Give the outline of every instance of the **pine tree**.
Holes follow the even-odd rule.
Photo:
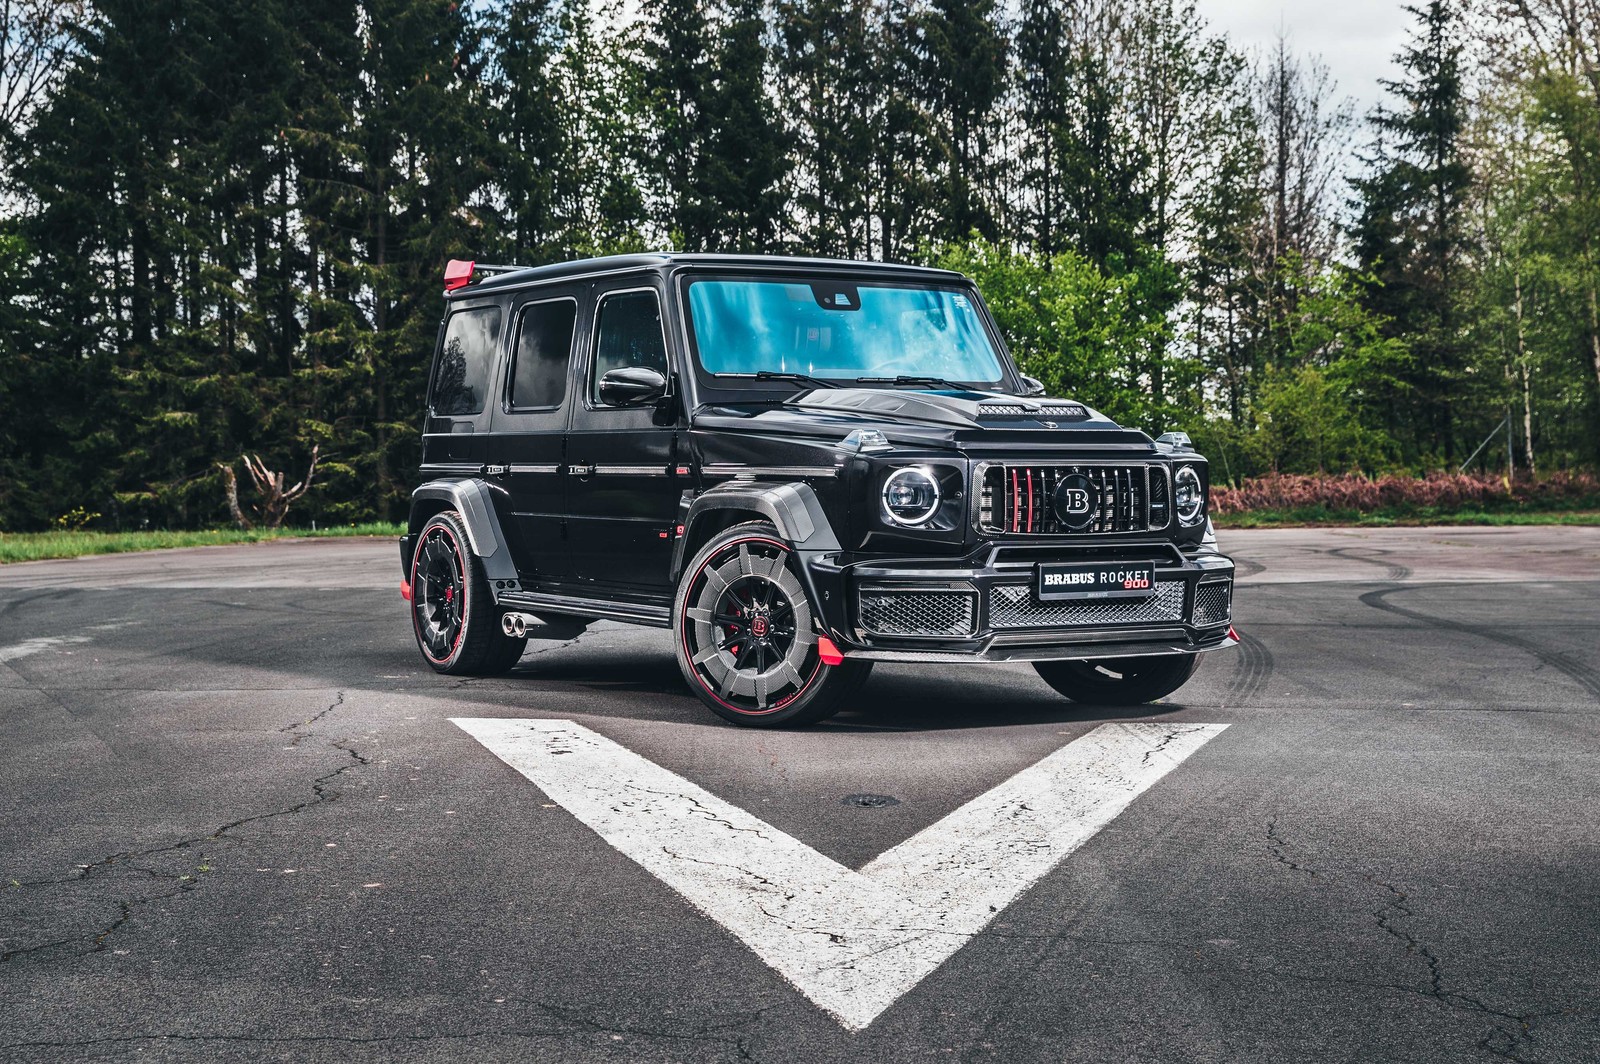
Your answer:
[[[1417,455],[1441,454],[1447,466],[1456,455],[1456,419],[1452,402],[1463,381],[1465,358],[1462,303],[1468,281],[1466,200],[1472,178],[1460,144],[1466,108],[1461,75],[1462,22],[1449,0],[1432,0],[1423,7],[1408,8],[1420,22],[1399,58],[1405,77],[1386,84],[1399,106],[1379,109],[1370,120],[1376,139],[1367,161],[1370,172],[1355,183],[1359,215],[1353,234],[1360,268],[1375,279],[1367,288],[1367,307],[1389,320],[1390,335],[1408,337],[1415,359],[1416,418],[1411,418]]]

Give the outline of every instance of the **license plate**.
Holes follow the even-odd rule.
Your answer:
[[[1120,562],[1101,564],[1040,564],[1037,569],[1036,594],[1042,601],[1074,599],[1144,598],[1154,594],[1154,565],[1148,562]]]

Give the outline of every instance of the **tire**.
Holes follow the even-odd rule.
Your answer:
[[[1082,703],[1125,706],[1152,702],[1176,691],[1184,685],[1198,667],[1199,654],[1176,654],[1101,660],[1036,662],[1034,666],[1040,677],[1051,687],[1066,698]]]
[[[463,522],[457,511],[445,511],[431,518],[417,536],[410,571],[412,625],[417,644],[428,664],[437,672],[454,675],[491,675],[505,672],[518,663],[527,641],[506,635],[500,630],[500,612],[492,597],[481,561],[470,551]]]
[[[752,522],[728,528],[703,546],[682,572],[674,604],[673,631],[678,663],[688,685],[713,712],[735,724],[756,727],[796,726],[813,723],[834,715],[867,678],[871,663],[847,661],[830,667],[818,657],[813,608],[795,571],[792,552],[770,523]]]

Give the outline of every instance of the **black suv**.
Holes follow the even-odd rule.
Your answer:
[[[943,663],[1029,661],[1049,685],[1072,700],[1132,705],[1172,693],[1192,675],[1200,652],[1236,645],[1230,617],[1234,564],[1217,550],[1207,513],[1208,465],[1178,432],[1154,441],[1072,400],[1044,398],[1041,384],[1018,373],[974,284],[957,273],[868,262],[650,253],[523,269],[452,262],[446,272],[447,307],[429,380],[422,472],[400,553],[416,639],[429,664],[444,673],[500,673],[516,664],[529,637],[570,638],[599,618],[670,629],[687,684],[718,715],[744,725],[818,721],[836,710],[877,661]]]

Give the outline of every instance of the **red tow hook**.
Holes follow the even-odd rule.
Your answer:
[[[403,580],[400,586],[400,593],[402,598],[409,602],[412,600],[412,591],[411,582]]]

